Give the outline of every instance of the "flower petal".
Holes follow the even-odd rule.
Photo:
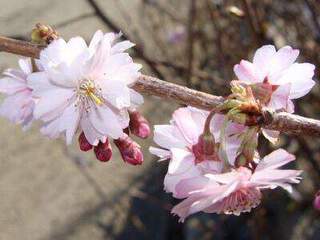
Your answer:
[[[287,84],[281,85],[272,93],[270,101],[267,106],[272,109],[275,110],[287,110],[288,108],[288,104],[291,86],[291,84],[289,83]]]
[[[274,46],[272,45],[267,45],[263,46],[256,51],[253,60],[253,65],[254,65],[256,69],[258,69],[260,77],[258,78],[263,79],[268,74],[270,67],[269,63],[272,59],[275,54],[276,54],[276,50]]]
[[[262,133],[266,139],[267,138],[272,144],[276,144],[278,142],[280,133],[279,131],[275,131],[266,129],[262,129]]]
[[[191,168],[195,166],[194,158],[193,154],[186,150],[178,148],[172,148],[171,151],[171,158],[168,169],[168,173],[171,174],[181,174]]]
[[[240,64],[235,65],[234,67],[234,71],[238,79],[246,83],[253,83],[262,82],[263,80],[263,78],[257,74],[255,67],[252,63],[245,60],[241,60]]]
[[[160,146],[164,148],[169,149],[174,147],[179,148],[179,147],[183,148],[183,147],[187,146],[187,144],[184,139],[174,126],[168,125],[155,125],[154,128],[154,141]]]
[[[277,84],[280,84],[291,83],[290,98],[291,99],[296,99],[301,97],[307,94],[312,88],[315,84],[316,83],[312,79],[314,75],[315,66],[313,64],[305,63],[295,63],[289,68],[277,82]]]
[[[86,138],[91,145],[96,146],[99,144],[99,140],[100,141],[104,143],[106,140],[106,136],[95,129],[92,125],[90,121],[87,117],[86,115],[82,116],[82,117],[80,121],[80,125],[82,130],[84,133]]]
[[[101,106],[92,106],[89,112],[89,118],[92,125],[95,128],[101,133],[105,135],[107,135],[114,139],[117,139],[123,136],[123,130],[116,114],[107,107]]]
[[[173,113],[173,118],[174,122],[187,142],[192,145],[197,143],[199,137],[203,130],[201,127],[201,125],[203,129],[205,118],[205,117],[201,118],[197,118],[202,122],[195,122],[191,115],[195,110],[192,108],[180,108]]]
[[[277,150],[276,150],[271,153],[263,158],[258,164],[256,171],[259,171],[267,169],[275,169],[280,167],[290,162],[295,160],[295,156],[289,153],[283,149],[279,149]]]
[[[161,159],[158,161],[168,160],[171,156],[171,152],[167,150],[160,148],[153,147],[149,147],[149,152],[154,155],[158,156]]]
[[[282,73],[282,71],[290,67],[296,60],[299,54],[299,50],[295,49],[293,49],[289,46],[285,46],[278,50],[269,63],[269,71],[268,80],[273,84],[278,84],[278,80]]]

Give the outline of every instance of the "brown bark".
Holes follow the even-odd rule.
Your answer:
[[[163,99],[172,100],[182,104],[188,105],[207,110],[210,110],[216,107],[223,102],[224,98],[220,96],[216,96],[171,83],[146,75],[142,75],[132,86],[132,88],[141,93],[160,97]],[[303,117],[298,115],[283,112],[277,113],[268,114],[268,118],[262,123],[265,128],[273,130],[277,130],[285,133],[299,135],[307,135],[320,136],[320,122],[319,120]],[[0,36],[0,51],[16,54],[28,57],[38,58],[43,46],[41,46],[24,41],[16,40]]]

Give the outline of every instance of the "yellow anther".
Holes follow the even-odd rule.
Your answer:
[[[85,83],[80,86],[80,88],[84,93],[86,95],[92,99],[97,105],[102,105],[103,103],[103,99],[95,94],[95,87],[93,83],[89,81],[90,82]]]
[[[87,95],[98,105],[102,105],[103,104],[103,100],[94,94],[94,93],[90,91],[86,93],[88,94]]]

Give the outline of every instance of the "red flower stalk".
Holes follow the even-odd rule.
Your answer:
[[[205,160],[207,160],[220,161],[220,160],[217,153],[217,149],[214,137],[210,130],[210,123],[214,114],[214,111],[211,111],[206,120],[203,132],[199,137],[198,139],[198,143],[192,146],[192,151],[194,154],[196,158],[196,163],[199,163]]]

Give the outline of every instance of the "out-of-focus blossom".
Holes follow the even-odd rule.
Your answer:
[[[170,30],[167,35],[167,41],[172,44],[178,44],[184,41],[186,37],[187,36],[185,27],[183,25],[179,25],[172,29]]]
[[[314,200],[313,205],[316,210],[320,210],[320,191],[318,191],[315,195],[315,196]]]
[[[296,158],[281,148],[264,157],[253,170],[245,167],[241,167],[225,173],[219,174],[209,173],[198,177],[186,179],[177,184],[176,189],[176,198],[187,198],[173,208],[172,213],[176,214],[180,217],[180,221],[184,221],[186,217],[194,213],[201,211],[209,213],[219,213],[239,215],[243,212],[249,212],[260,204],[262,196],[261,190],[266,189],[273,189],[280,186],[291,193],[292,189],[291,184],[299,183],[301,171],[291,170],[281,170],[280,167],[294,160]]]
[[[224,159],[218,151],[218,144],[220,137],[220,131],[224,117],[218,114],[214,116],[211,122],[211,132],[216,140],[213,141],[209,138],[209,142],[203,143],[208,140],[203,138],[204,126],[209,113],[192,107],[188,107],[178,109],[173,113],[173,117],[169,125],[156,125],[154,131],[154,140],[161,148],[150,147],[150,153],[158,156],[161,160],[170,159],[168,170],[164,180],[164,187],[167,192],[172,192],[175,196],[176,186],[181,180],[199,176],[206,173],[218,173],[222,171]],[[243,131],[243,126],[236,124],[231,124],[226,131],[228,136],[233,136],[227,139],[226,158],[233,163],[240,143],[236,134]],[[212,144],[210,145],[211,140]]]
[[[117,42],[119,35],[112,33],[104,34],[98,30],[93,37],[88,47],[83,38],[79,37],[72,38],[67,42],[62,39],[55,40],[45,49],[40,54],[40,61],[44,67],[44,71],[31,74],[28,79],[29,86],[33,89],[33,96],[38,99],[34,112],[35,118],[43,120],[45,124],[42,129],[42,133],[52,138],[57,138],[60,134],[65,132],[66,142],[71,143],[74,135],[78,129],[82,131],[90,144],[96,146],[100,142],[104,143],[107,137],[117,139],[123,136],[123,129],[129,126],[128,108],[143,102],[142,96],[128,87],[139,77],[140,65],[134,63],[131,57],[125,51],[135,45],[128,41]]]
[[[299,98],[307,94],[311,90],[315,83],[312,79],[314,75],[315,65],[308,63],[295,63],[296,60],[299,54],[299,50],[293,49],[289,46],[283,47],[277,51],[273,45],[265,45],[257,50],[254,56],[252,64],[250,61],[243,60],[238,64],[234,66],[234,71],[240,81],[250,86],[255,96],[263,105],[275,110],[283,109],[284,110],[291,113],[294,111],[294,106],[291,100]]]
[[[129,111],[130,120],[129,124],[130,132],[136,136],[140,137],[140,138],[144,139],[149,137],[151,133],[149,123],[142,115],[139,111],[135,110],[131,111]]]
[[[114,141],[115,144],[119,150],[123,160],[127,163],[131,164],[132,165],[141,165],[143,162],[143,154],[139,145],[135,142],[128,136],[125,136],[115,140]]]
[[[231,14],[238,17],[244,17],[245,15],[244,11],[236,6],[233,5],[231,6],[226,7],[226,11]]]
[[[5,94],[7,96],[0,107],[0,115],[7,118],[12,122],[16,124],[21,124],[25,130],[30,126],[33,120],[33,112],[35,103],[32,97],[32,89],[28,87],[27,82],[27,77],[32,73],[33,69],[31,59],[20,59],[19,62],[20,69],[10,69],[6,70],[3,74],[4,77],[0,79],[0,92]]]

